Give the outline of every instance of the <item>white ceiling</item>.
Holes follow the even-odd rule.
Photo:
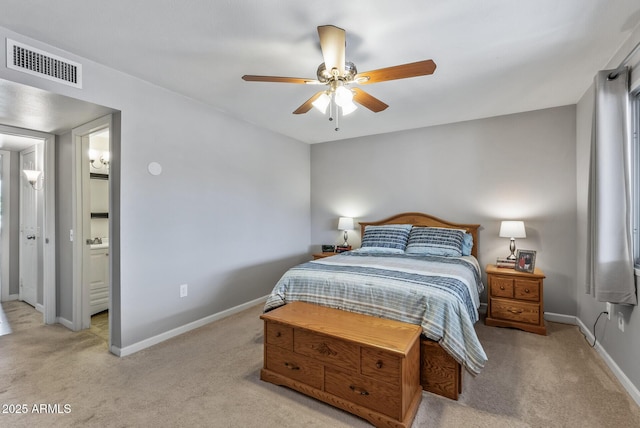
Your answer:
[[[640,0],[406,0],[402,1],[364,0],[310,2],[295,0],[247,0],[225,1],[199,0],[55,0],[1,0],[0,5],[0,26],[106,65],[207,103],[233,116],[305,142],[314,143],[494,116],[576,103],[590,85],[597,70],[603,68],[640,22]],[[347,57],[361,72],[431,58],[438,64],[434,75],[373,84],[362,88],[391,106],[378,114],[362,107],[342,120],[339,132],[315,109],[302,116],[290,113],[317,91],[318,86],[242,81],[241,75],[250,74],[313,78],[321,59],[316,26],[332,24],[347,30]]]

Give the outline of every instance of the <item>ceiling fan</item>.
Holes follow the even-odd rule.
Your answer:
[[[433,74],[437,65],[431,59],[358,73],[355,65],[345,60],[346,36],[345,30],[332,25],[318,26],[318,31],[321,49],[324,61],[317,69],[317,79],[273,76],[245,75],[241,78],[246,81],[326,85],[327,88],[315,94],[295,110],[292,114],[305,114],[314,106],[325,114],[329,107],[329,121],[336,117],[336,132],[339,128],[337,124],[339,106],[344,116],[357,108],[353,101],[376,113],[385,110],[388,105],[357,87],[349,87],[353,83],[362,85]]]

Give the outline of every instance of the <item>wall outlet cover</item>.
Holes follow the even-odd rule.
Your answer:
[[[188,284],[181,284],[180,287],[180,297],[186,297],[188,294]]]
[[[613,308],[613,304],[609,302],[606,303],[607,319],[610,320],[611,320],[612,314],[614,309]]]

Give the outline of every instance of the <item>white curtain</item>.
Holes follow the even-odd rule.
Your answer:
[[[587,292],[593,295],[597,301],[637,305],[632,240],[631,211],[632,206],[631,195],[632,175],[629,88],[629,72],[626,68],[614,78],[610,78],[614,70],[600,71],[595,78],[595,104],[591,148],[591,157],[589,183],[589,204],[588,275]]]

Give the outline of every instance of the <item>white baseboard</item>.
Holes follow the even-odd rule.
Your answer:
[[[603,359],[606,364],[616,377],[638,406],[640,406],[640,392],[605,350],[598,342],[594,348]],[[590,343],[594,343],[595,338],[587,326],[586,327],[579,318],[573,317],[575,321],[574,322],[588,339]]]
[[[41,313],[44,313],[44,306],[41,304],[37,303],[35,307],[36,310]]]
[[[553,322],[561,323],[565,324],[576,325],[576,317],[563,314],[545,312],[544,315],[544,319]]]
[[[56,322],[73,331],[73,323],[70,321],[62,317],[57,317],[56,320]]]
[[[121,357],[127,356],[152,346],[200,327],[212,322],[219,320],[237,313],[263,302],[265,302],[268,296],[264,296],[218,313],[210,315],[182,326],[176,328],[128,346],[121,348],[112,345],[110,351],[114,354]]]
[[[487,312],[487,303],[480,303],[480,305],[478,309],[479,314],[482,315],[486,314]]]

